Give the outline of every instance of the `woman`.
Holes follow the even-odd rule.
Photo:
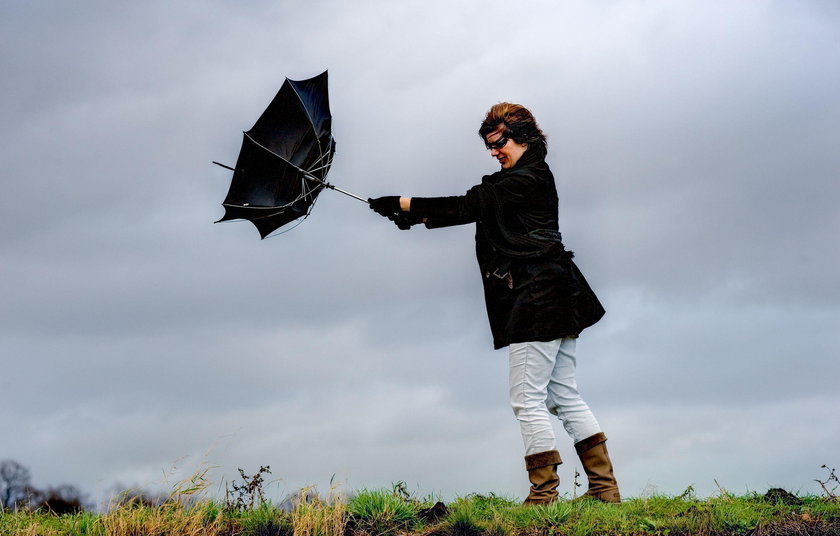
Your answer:
[[[605,443],[606,438],[586,403],[580,398],[575,381],[575,344],[580,331],[600,320],[605,311],[565,249],[558,228],[558,200],[553,176],[546,162],[546,139],[529,110],[518,104],[500,103],[490,108],[478,132],[492,156],[498,160],[502,170],[487,176],[463,196],[428,198],[388,196],[369,200],[371,209],[395,222],[402,230],[423,222],[428,229],[476,222],[476,255],[483,279],[486,306],[495,348],[509,347],[510,401],[521,428],[525,449],[525,463],[531,485],[525,504],[544,504],[557,500],[559,480],[555,469],[561,463],[549,414],[557,415],[572,438],[590,483],[586,495],[605,502],[620,502],[620,496]]]

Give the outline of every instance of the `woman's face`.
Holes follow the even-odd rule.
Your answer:
[[[514,142],[512,139],[503,137],[502,129],[497,129],[486,136],[485,143],[487,147],[490,151],[490,155],[498,160],[502,168],[505,169],[513,167],[528,147],[527,145]]]

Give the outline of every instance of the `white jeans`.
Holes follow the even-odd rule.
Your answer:
[[[511,406],[519,422],[527,455],[556,449],[556,441],[549,414],[553,414],[560,419],[564,427],[575,443],[602,431],[590,409],[580,396],[575,379],[576,360],[575,356],[576,338],[563,338],[547,342],[514,343],[509,345],[509,373]]]

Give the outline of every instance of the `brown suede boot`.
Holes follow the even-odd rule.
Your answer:
[[[591,497],[607,503],[621,503],[619,490],[613,472],[613,467],[605,444],[606,436],[601,432],[574,444],[588,478],[589,486],[588,490],[583,497]]]
[[[555,501],[558,496],[557,488],[559,484],[559,478],[556,472],[557,466],[562,463],[559,452],[555,450],[550,450],[525,456],[525,460],[526,468],[529,474],[529,479],[532,484],[529,494],[523,504],[528,505],[545,504],[549,504]]]

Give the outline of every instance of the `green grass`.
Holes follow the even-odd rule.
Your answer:
[[[677,497],[659,496],[629,499],[618,505],[603,504],[593,500],[560,501],[548,506],[524,507],[519,500],[490,494],[461,497],[449,503],[443,516],[430,521],[423,517],[423,511],[433,504],[392,490],[362,490],[347,500],[340,496],[299,502],[293,511],[287,512],[266,504],[245,511],[232,509],[210,499],[183,504],[175,501],[158,507],[123,505],[103,514],[85,513],[57,516],[41,512],[0,512],[0,536],[360,536],[587,536],[594,535],[649,536],[705,536],[734,535],[755,536],[789,534],[830,535],[840,536],[840,501],[814,496],[798,497],[799,501],[775,502],[756,494],[737,496],[727,494],[707,499],[699,499],[690,495]]]
[[[418,519],[419,503],[410,499],[399,496],[392,491],[378,490],[362,490],[349,500],[347,507],[347,512],[351,521],[352,529],[373,536],[391,536],[414,529],[420,525],[420,520]]]

